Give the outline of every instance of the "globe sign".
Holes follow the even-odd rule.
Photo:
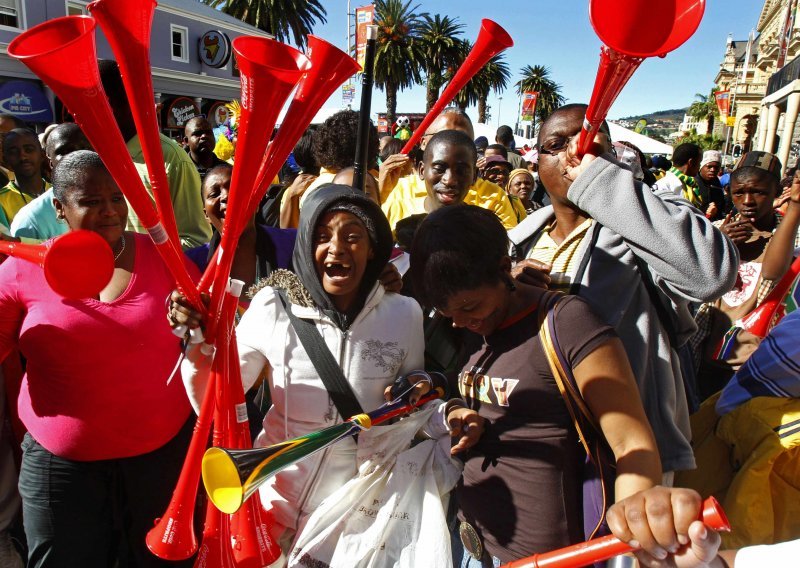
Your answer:
[[[231,44],[229,39],[223,32],[216,30],[212,30],[207,32],[200,38],[198,48],[200,60],[206,65],[213,68],[221,68],[225,66],[230,58],[231,48]]]

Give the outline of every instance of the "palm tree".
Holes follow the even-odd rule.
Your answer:
[[[444,85],[446,73],[460,62],[459,37],[464,26],[457,22],[457,18],[452,18],[437,14],[433,17],[423,15],[424,22],[420,31],[420,38],[424,52],[424,66],[426,78],[426,112],[430,111],[438,99],[440,88]]]
[[[376,46],[374,77],[375,84],[386,92],[387,124],[393,124],[395,120],[397,99],[397,92],[420,82],[421,79],[419,69],[423,66],[424,54],[422,43],[419,38],[425,13],[417,13],[419,5],[411,6],[411,0],[403,4],[402,0],[375,0],[375,22],[378,27],[378,35]]]
[[[561,86],[554,82],[550,76],[550,71],[548,67],[541,65],[527,65],[520,70],[522,77],[516,84],[518,94],[528,91],[534,91],[539,93],[538,95],[535,115],[542,122],[555,110],[564,104],[565,100],[561,93]]]
[[[470,79],[455,96],[453,100],[454,104],[459,107],[464,112],[468,106],[477,104],[479,99],[479,94],[477,90],[477,83]],[[469,39],[458,40],[458,57],[455,65],[451,66],[446,72],[446,78],[449,83],[472,49],[473,45]]]
[[[714,89],[712,89],[710,95],[706,96],[699,93],[695,94],[695,100],[690,106],[686,113],[697,120],[706,120],[707,128],[707,134],[713,134],[715,118],[719,113],[717,107]]]
[[[493,90],[497,93],[502,91],[506,87],[510,75],[508,66],[503,60],[505,54],[498,54],[493,57],[475,74],[455,96],[454,103],[462,110],[466,110],[467,106],[478,105],[478,122],[485,123],[489,92]],[[450,81],[457,70],[471,51],[473,46],[472,42],[468,40],[459,40],[459,57],[456,65],[446,72],[446,78]]]
[[[490,91],[497,93],[504,91],[510,78],[510,74],[508,66],[504,60],[504,54],[500,53],[491,58],[478,73],[474,76],[470,82],[475,82],[474,89],[477,95],[478,119],[478,123],[486,123],[486,115],[487,101]]]
[[[319,0],[201,0],[205,3],[215,8],[219,8],[225,13],[273,35],[276,40],[287,43],[290,38],[294,44],[302,48],[306,43],[306,36],[313,31],[313,27],[318,21],[322,24],[326,23],[326,11]]]

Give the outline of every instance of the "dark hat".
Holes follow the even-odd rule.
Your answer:
[[[490,156],[485,157],[485,167],[488,168],[492,164],[498,163],[506,165],[511,169],[513,168],[512,164],[505,159],[502,155],[495,154]]]
[[[779,159],[773,154],[762,151],[751,151],[746,153],[740,158],[735,167],[734,171],[744,167],[753,167],[767,171],[780,180],[782,165]]]
[[[331,212],[340,211],[350,213],[360,220],[364,225],[368,233],[371,242],[373,246],[377,246],[378,238],[375,224],[369,213],[363,208],[358,205],[351,202],[342,200],[343,201],[336,202],[328,208],[326,212]]]

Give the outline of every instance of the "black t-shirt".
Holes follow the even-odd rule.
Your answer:
[[[532,308],[513,318],[486,339],[471,333],[467,343],[469,359],[459,377],[459,389],[462,397],[488,421],[486,431],[477,445],[466,453],[464,474],[458,489],[459,517],[473,525],[481,535],[487,552],[505,562],[583,541],[582,506],[582,473],[585,455],[567,409],[551,372],[538,335],[539,309]],[[613,330],[595,315],[584,300],[571,296],[562,299],[556,313],[555,328],[559,343],[572,369],[601,344],[616,336]]]
[[[215,167],[219,165],[228,164],[228,162],[226,162],[217,157],[216,154],[212,154],[212,164],[206,168],[199,164],[193,162],[197,170],[201,180],[201,185],[204,180],[208,172]]]

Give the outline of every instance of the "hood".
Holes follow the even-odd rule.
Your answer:
[[[318,307],[324,311],[342,330],[346,329],[362,309],[369,293],[389,260],[393,244],[391,231],[388,221],[378,205],[372,201],[362,192],[345,185],[326,184],[311,193],[305,201],[301,210],[296,243],[292,259],[294,270]],[[375,248],[373,258],[368,262],[353,308],[346,314],[338,311],[329,295],[325,292],[315,268],[313,240],[314,230],[320,219],[332,206],[343,202],[348,203],[361,209],[374,223],[377,242],[373,244]]]

